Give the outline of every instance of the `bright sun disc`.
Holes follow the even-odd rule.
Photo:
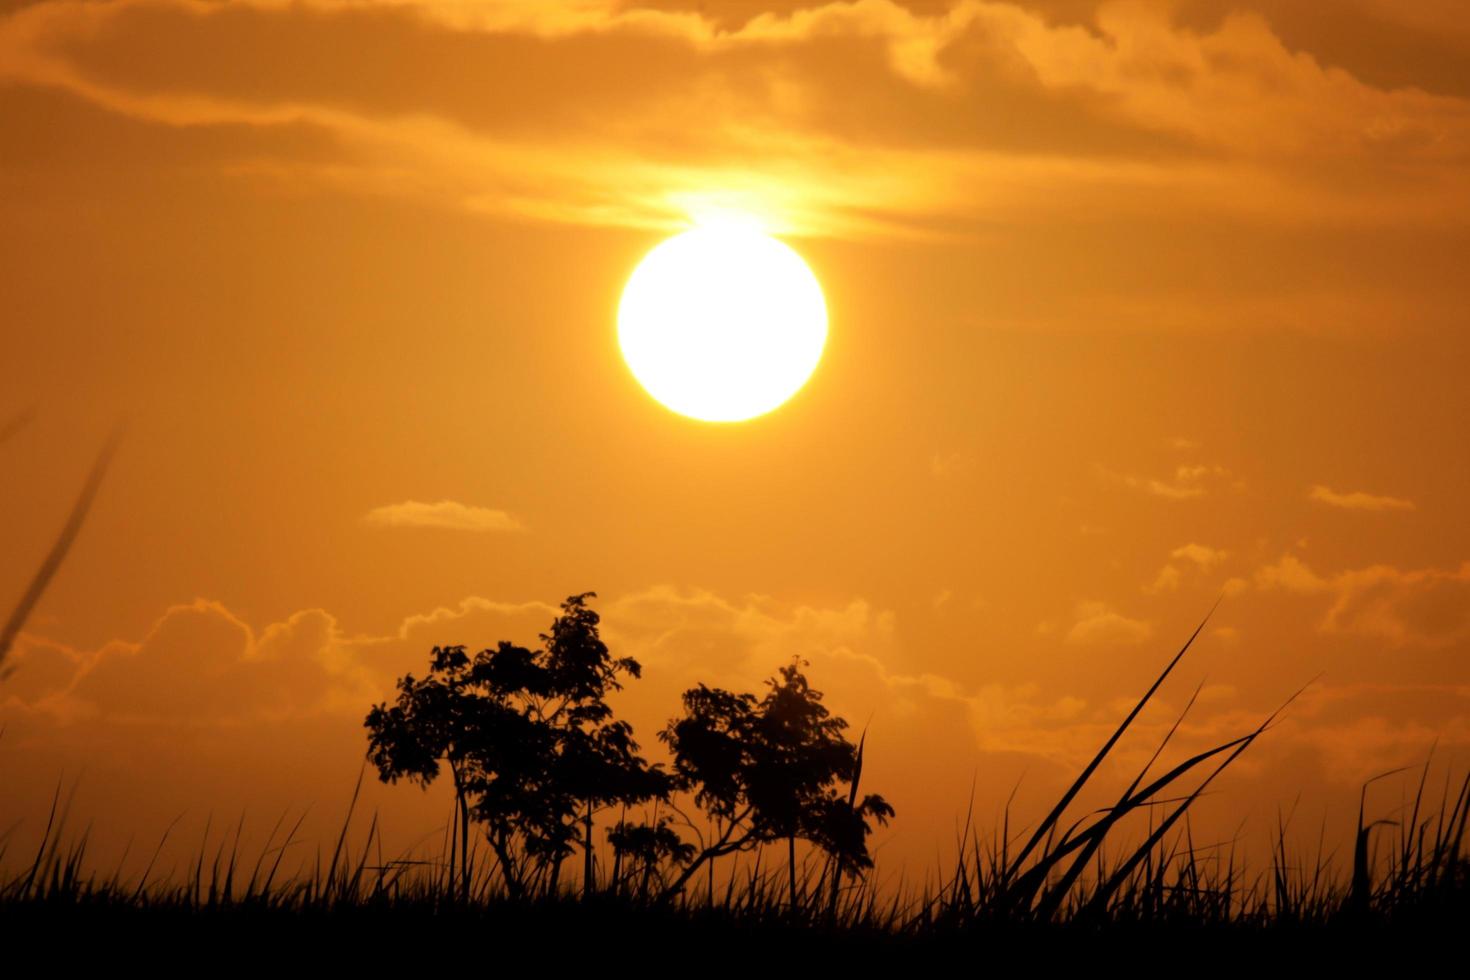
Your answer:
[[[623,355],[634,376],[654,398],[675,412],[705,421],[732,422],[752,418],[777,408],[803,386],[820,360],[827,334],[827,313],[819,283],[800,256],[788,246],[757,231],[740,228],[697,228],[666,240],[649,252],[632,275],[623,293],[618,314],[618,336]]]

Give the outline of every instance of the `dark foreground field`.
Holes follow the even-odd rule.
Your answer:
[[[295,971],[308,962],[372,970],[443,963],[493,974],[520,962],[557,977],[572,969],[655,975],[682,973],[726,975],[836,969],[881,974],[946,969],[1189,971],[1383,968],[1459,970],[1470,929],[1470,778],[1431,777],[1431,762],[1412,775],[1419,789],[1402,807],[1378,821],[1359,814],[1349,854],[1294,849],[1281,825],[1269,856],[1252,866],[1232,843],[1200,843],[1191,832],[1188,809],[1223,769],[1269,727],[1270,719],[1254,730],[1151,775],[1155,755],[1113,805],[1072,817],[1076,797],[1148,698],[1147,694],[1039,824],[984,833],[967,825],[948,871],[923,883],[879,883],[875,873],[845,872],[819,849],[762,848],[722,860],[718,874],[690,875],[689,858],[649,851],[645,861],[586,854],[538,879],[509,880],[502,860],[456,818],[436,852],[386,855],[376,819],[349,809],[335,840],[315,851],[282,820],[258,850],[243,853],[240,826],[215,832],[165,873],[159,861],[167,833],[143,870],[96,870],[88,859],[88,834],[68,831],[64,795],[59,788],[39,846],[20,854],[11,831],[0,836],[0,938],[10,952],[192,972],[254,966]]]
[[[1380,964],[1405,969],[1431,965],[1431,956],[1453,975],[1462,959],[1470,908],[1463,889],[1451,902],[1410,913],[1361,919],[1340,917],[1321,922],[1224,922],[980,923],[895,930],[846,924],[798,923],[718,912],[639,908],[618,901],[572,899],[525,904],[498,902],[461,906],[417,901],[276,907],[260,903],[201,906],[88,899],[77,901],[7,901],[0,909],[0,931],[7,950],[137,967],[149,964],[192,972],[255,966],[292,971],[313,962],[323,966],[385,969],[407,963],[429,968],[445,962],[493,974],[520,962],[557,977],[572,968],[660,976],[676,973],[724,975],[835,969],[907,976],[920,969],[1026,970],[1046,973],[1059,967],[1212,972],[1221,969],[1347,968]]]
[[[1287,820],[1278,826],[1269,855],[1252,864],[1235,844],[1196,840],[1189,811],[1222,772],[1272,727],[1280,709],[1237,737],[1181,757],[1163,756],[1193,700],[1111,805],[1082,807],[1082,792],[1186,652],[1186,643],[1040,821],[982,832],[967,821],[947,870],[922,882],[880,882],[865,852],[791,824],[780,834],[746,832],[744,847],[724,847],[754,807],[746,798],[695,847],[666,821],[644,824],[640,836],[619,818],[599,845],[590,793],[561,793],[576,805],[550,824],[568,832],[555,849],[537,848],[536,828],[520,822],[540,796],[558,797],[556,779],[530,781],[523,806],[495,823],[459,796],[437,851],[387,854],[376,817],[358,813],[356,792],[333,842],[308,844],[284,816],[254,850],[241,845],[243,823],[205,835],[186,862],[164,869],[165,833],[142,870],[98,870],[88,858],[88,833],[68,830],[66,795],[59,785],[39,842],[19,851],[14,826],[0,834],[0,943],[59,964],[97,957],[112,967],[230,972],[247,964],[296,972],[310,959],[332,969],[453,963],[457,969],[492,974],[523,963],[535,974],[613,970],[619,974],[743,974],[838,969],[878,974],[938,969],[1193,971],[1358,968],[1382,962],[1402,971],[1422,963],[1458,973],[1470,918],[1470,777],[1415,772],[1417,791],[1389,816],[1370,820],[1361,805],[1349,847],[1336,859],[1323,845],[1304,853],[1288,843]],[[699,688],[700,697],[755,713],[795,690],[797,705],[812,708],[820,699],[793,665],[765,703]],[[862,746],[835,739],[849,793],[819,797],[839,816],[860,817]],[[679,792],[712,795],[709,780],[660,792],[662,802]],[[524,673],[534,654],[502,645]],[[597,621],[577,596],[568,605],[593,628]],[[469,669],[455,647],[434,654]],[[516,740],[497,738],[486,743],[498,751]],[[680,729],[676,749],[699,729]],[[404,696],[420,691],[407,677]]]
[[[31,863],[0,880],[0,939],[8,952],[171,972],[323,968],[381,970],[446,965],[494,974],[520,963],[557,977],[572,969],[659,976],[674,973],[726,975],[835,969],[906,976],[927,969],[1052,971],[1057,968],[1188,971],[1387,968],[1406,970],[1422,966],[1458,972],[1470,924],[1470,864],[1462,852],[1467,802],[1464,788],[1439,807],[1415,806],[1416,833],[1395,832],[1408,820],[1361,829],[1354,864],[1340,869],[1278,849],[1268,866],[1251,873],[1227,854],[1188,847],[1187,832],[1089,863],[1088,874],[1066,880],[1066,841],[1045,843],[1026,871],[1008,871],[1008,853],[986,852],[977,840],[944,881],[882,895],[863,879],[848,881],[834,896],[817,864],[801,875],[794,909],[785,865],[734,876],[713,893],[702,887],[661,902],[627,892],[581,895],[574,881],[538,897],[512,900],[498,887],[492,864],[474,864],[467,897],[458,866],[446,860],[380,862],[370,832],[365,846],[321,854],[315,869],[284,877],[277,846],[247,859],[225,838],[169,877],[101,875],[85,871],[85,835],[64,846],[59,826]],[[1052,869],[1039,879],[1026,876],[1035,867]]]

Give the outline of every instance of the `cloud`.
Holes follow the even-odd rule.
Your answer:
[[[1171,557],[1188,561],[1204,571],[1208,571],[1228,557],[1229,552],[1192,542],[1175,549],[1171,554]]]
[[[463,644],[475,651],[505,638],[533,644],[559,611],[545,602],[501,602],[471,596],[455,604],[405,616],[395,631],[382,635],[347,633],[335,617],[322,609],[305,609],[257,631],[218,601],[202,599],[169,607],[140,640],[112,640],[89,652],[23,633],[16,652],[17,670],[0,694],[28,707],[42,709],[60,719],[89,718],[128,723],[154,722],[241,725],[340,713],[355,715],[390,692],[394,678],[408,671],[420,671],[433,646]]]
[[[1337,597],[1322,623],[1325,631],[1353,633],[1380,637],[1397,645],[1448,646],[1470,640],[1470,561],[1455,570],[1429,569],[1403,570],[1383,565],[1342,573],[1333,582]]]
[[[1332,587],[1329,581],[1319,576],[1298,558],[1290,554],[1285,554],[1278,562],[1259,568],[1255,575],[1255,582],[1258,588],[1266,590],[1273,589],[1281,589],[1291,592],[1311,594],[1329,591]]]
[[[1108,604],[1095,601],[1085,601],[1078,604],[1074,612],[1075,622],[1066,635],[1066,640],[1073,644],[1120,645],[1141,643],[1152,635],[1152,626],[1144,621],[1129,618],[1112,609]]]
[[[368,512],[363,519],[367,524],[388,527],[422,527],[479,532],[504,532],[524,530],[523,525],[505,511],[463,504],[449,499],[430,504],[412,501],[378,507]]]
[[[321,610],[302,610],[258,633],[221,604],[203,599],[169,608],[139,641],[114,640],[90,652],[69,649],[33,636],[25,636],[13,685],[5,693],[24,704],[63,718],[101,718],[124,723],[151,722],[240,725],[314,714],[348,702],[355,710],[374,689],[370,674],[342,650],[346,642],[332,617]]]
[[[1171,558],[1180,561],[1202,573],[1207,572],[1220,563],[1229,555],[1226,551],[1191,542],[1171,551]],[[1183,574],[1172,562],[1163,566],[1152,584],[1144,587],[1144,592],[1154,594],[1177,590],[1183,582]]]
[[[1317,753],[1329,778],[1358,787],[1367,779],[1403,765],[1420,766],[1436,750],[1453,752],[1470,744],[1470,685],[1360,683],[1314,686],[1305,691],[1293,708],[1294,722],[1281,731],[1282,736]]]
[[[53,657],[55,645],[28,634],[21,645],[18,678],[28,673],[45,695],[33,705],[6,688],[7,742],[26,767],[23,781],[11,771],[6,805],[44,805],[57,772],[84,759],[104,791],[95,807],[119,831],[161,828],[184,807],[234,811],[247,802],[252,814],[318,799],[323,786],[340,786],[344,803],[364,750],[362,719],[368,705],[391,695],[394,678],[423,671],[431,644],[462,643],[474,650],[503,639],[534,645],[555,613],[553,606],[473,597],[404,618],[397,628],[380,635],[353,635],[324,610],[305,610],[258,630],[218,602],[201,600],[169,609],[143,638]],[[968,684],[920,668],[899,669],[893,615],[860,599],[825,606],[784,603],[762,596],[727,597],[705,590],[659,586],[598,602],[604,637],[615,652],[640,660],[644,676],[615,695],[616,707],[653,760],[665,753],[655,734],[678,709],[680,692],[699,682],[759,693],[777,668],[800,656],[828,708],[868,735],[864,782],[885,794],[905,817],[882,837],[907,840],[897,851],[882,844],[889,863],[923,858],[971,789],[971,773],[983,770],[998,794],[1029,771],[1028,786],[1057,779],[1095,746],[1099,724],[1087,699],[1029,684]],[[443,819],[443,786],[428,794],[377,786],[371,779],[364,792],[400,814],[392,822],[395,834],[416,836]]]
[[[643,695],[662,704],[674,703],[678,692],[699,681],[736,689],[757,691],[778,666],[796,655],[810,663],[809,676],[835,711],[851,721],[864,719],[870,732],[886,746],[878,781],[963,778],[964,760],[979,761],[979,753],[1002,753],[1063,766],[1077,766],[1097,744],[1099,722],[1086,713],[1093,703],[1070,692],[1046,692],[1038,684],[964,683],[951,676],[921,669],[901,670],[893,666],[906,658],[898,647],[895,616],[858,599],[844,606],[824,608],[782,603],[761,595],[732,599],[706,591],[659,586],[616,600],[607,606],[604,621],[610,645],[633,654],[645,665]],[[1099,623],[1099,634],[1117,627]]]
[[[1160,571],[1152,585],[1145,586],[1144,592],[1157,593],[1178,590],[1182,579],[1181,573],[1174,565],[1166,564]]]
[[[381,634],[354,635],[325,610],[305,610],[259,629],[219,603],[201,600],[169,608],[140,640],[116,640],[89,651],[71,650],[32,635],[23,636],[14,683],[34,685],[25,692],[7,684],[8,740],[24,772],[11,786],[44,806],[59,767],[84,760],[104,788],[99,807],[116,831],[156,832],[183,808],[231,812],[247,801],[252,813],[321,798],[323,786],[338,787],[344,804],[362,757],[364,708],[391,693],[392,680],[406,671],[422,671],[430,645],[461,642],[475,649],[504,638],[532,645],[557,611],[552,604],[472,597],[413,615]],[[618,694],[618,708],[653,758],[663,751],[653,734],[676,709],[678,693],[697,680],[757,693],[776,667],[799,655],[829,708],[868,733],[867,783],[896,803],[902,819],[882,837],[887,864],[931,858],[933,841],[964,808],[973,773],[980,773],[980,813],[1003,807],[1008,790],[1026,773],[1020,807],[1048,803],[1130,709],[1137,691],[1075,691],[1032,683],[969,682],[916,665],[903,649],[894,614],[861,599],[822,605],[659,586],[600,601],[604,636],[615,651],[641,660],[645,676]],[[1363,765],[1401,764],[1439,734],[1448,746],[1470,744],[1463,690],[1427,687],[1358,691],[1313,689],[1248,767],[1293,751],[1324,760],[1333,779],[1356,780]],[[1188,752],[1247,730],[1260,719],[1247,693],[1218,682],[1206,688],[1175,738],[1177,752]],[[1144,712],[1097,778],[1104,785],[1143,764],[1183,706],[1170,687]],[[444,818],[443,786],[428,795],[369,782],[363,791],[395,814],[390,826],[412,838]],[[1081,603],[1073,629],[1091,642],[1129,642],[1148,635],[1149,627],[1100,603]],[[329,842],[338,825],[329,820],[316,832]],[[1305,772],[1289,755],[1293,785]]]
[[[1099,472],[1106,481],[1164,499],[1176,501],[1202,498],[1217,484],[1229,477],[1230,471],[1219,465],[1190,464],[1177,466],[1171,479],[1162,479],[1115,472],[1102,467]]]
[[[926,14],[889,0],[834,3],[725,24],[701,14],[600,3],[467,4],[430,0],[199,3],[194,0],[128,0],[102,5],[51,0],[20,7],[0,21],[0,73],[15,82],[63,90],[120,115],[172,127],[314,128],[330,133],[340,148],[336,159],[308,160],[267,153],[236,161],[230,172],[256,180],[318,181],[360,191],[413,195],[468,210],[556,221],[667,229],[703,209],[737,208],[759,214],[779,230],[848,235],[931,235],[959,220],[1072,213],[1080,203],[1122,215],[1185,201],[1196,211],[1274,222],[1286,214],[1327,220],[1457,222],[1468,210],[1463,160],[1470,145],[1470,102],[1409,87],[1377,88],[1285,45],[1261,16],[1237,12],[1202,32],[1174,22],[1170,4],[1102,3],[1091,18],[1063,24],[1021,4],[963,0]]]
[[[1233,597],[1249,591],[1251,587],[1250,580],[1238,576],[1234,576],[1226,580],[1222,588],[1222,593],[1228,597]]]
[[[1415,509],[1415,504],[1411,500],[1382,495],[1376,495],[1361,491],[1349,492],[1337,492],[1321,484],[1312,486],[1308,495],[1310,499],[1339,509],[1370,511],[1406,511]]]
[[[1332,602],[1319,625],[1320,631],[1376,637],[1397,645],[1447,647],[1470,640],[1470,561],[1456,569],[1404,569],[1381,564],[1322,577],[1298,558],[1287,553],[1276,563],[1258,569],[1255,578],[1257,587],[1264,590],[1278,589],[1299,594],[1332,596]]]

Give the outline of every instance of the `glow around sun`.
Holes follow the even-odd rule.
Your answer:
[[[665,240],[649,252],[633,273],[623,292],[618,315],[618,335],[622,354],[635,377],[656,400],[675,412],[707,422],[736,422],[762,415],[784,403],[804,385],[821,359],[827,335],[826,305],[817,279],[799,255],[787,245],[756,230],[737,226],[699,227]]]

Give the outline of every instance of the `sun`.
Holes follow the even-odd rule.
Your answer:
[[[677,413],[708,422],[737,422],[760,416],[783,404],[805,384],[821,359],[827,336],[827,311],[820,284],[802,258],[787,245],[755,229],[737,226],[698,227],[663,241],[646,255],[625,286],[618,313],[618,336],[622,354],[633,375],[656,400]]]

